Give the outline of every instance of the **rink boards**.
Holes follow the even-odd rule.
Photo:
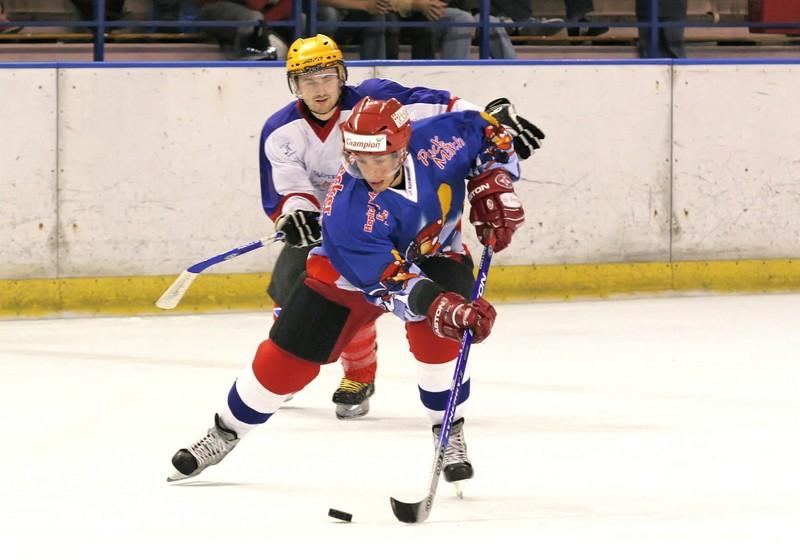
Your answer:
[[[480,105],[504,95],[547,133],[545,148],[523,165],[523,180],[518,188],[528,219],[511,248],[497,256],[491,283],[498,298],[562,297],[671,290],[791,290],[800,287],[800,210],[800,152],[799,65],[764,62],[732,64],[619,61],[612,63],[571,63],[351,66],[351,83],[372,76],[388,77],[406,84],[445,88]],[[0,151],[0,315],[31,315],[64,311],[119,313],[155,311],[152,302],[178,272],[190,264],[260,237],[272,229],[260,206],[257,156],[259,131],[265,118],[289,100],[283,68],[272,66],[144,66],[40,65],[32,67],[0,67],[0,91],[16,102],[0,105],[3,145]],[[278,246],[222,264],[193,287],[182,310],[253,308],[267,305],[263,292]],[[468,226],[472,250],[478,248]]]

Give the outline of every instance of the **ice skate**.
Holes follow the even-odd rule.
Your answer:
[[[364,383],[350,380],[346,378],[342,378],[339,386],[333,395],[332,401],[336,404],[336,417],[339,419],[353,419],[362,417],[368,413],[369,409],[369,397],[374,394],[374,383]]]
[[[445,452],[444,467],[444,475],[447,482],[454,483],[457,494],[459,498],[463,498],[463,491],[461,482],[469,479],[473,477],[474,471],[467,454],[467,449],[463,431],[464,419],[462,418],[454,422],[451,430],[447,448]],[[441,431],[441,425],[433,425],[434,444],[438,443],[438,439]]]
[[[227,428],[222,424],[218,414],[215,414],[215,425],[209,429],[207,434],[189,448],[180,449],[172,458],[172,463],[177,471],[167,478],[168,483],[193,477],[197,475],[209,466],[217,464],[237,445],[240,440],[235,432]]]

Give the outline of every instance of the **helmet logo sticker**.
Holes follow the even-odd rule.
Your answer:
[[[387,148],[387,139],[386,135],[358,135],[347,131],[343,131],[344,143],[345,149],[349,151],[362,152],[385,152]]]
[[[391,115],[391,117],[395,124],[398,128],[402,126],[410,120],[408,113],[405,107],[401,107]]]

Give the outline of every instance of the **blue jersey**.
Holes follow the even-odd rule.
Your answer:
[[[292,102],[271,116],[262,128],[259,157],[262,205],[267,215],[274,220],[281,214],[301,210],[319,210],[328,187],[337,174],[342,157],[342,137],[339,125],[346,120],[355,104],[365,96],[380,99],[396,98],[405,105],[413,121],[452,110],[476,109],[474,105],[453,97],[446,91],[419,87],[409,88],[386,79],[369,79],[356,86],[343,86],[338,112],[322,125],[307,115],[303,104],[299,101]]]
[[[460,227],[466,192],[464,180],[494,166],[503,166],[516,180],[519,176],[519,163],[515,154],[499,150],[486,136],[485,129],[490,123],[488,115],[473,110],[436,116],[412,124],[412,133],[408,147],[408,155],[404,162],[404,184],[376,194],[365,181],[347,173],[344,168],[329,189],[322,211],[323,244],[313,252],[326,256],[342,278],[337,284],[342,288],[362,290],[372,302],[394,312],[406,320],[421,320],[408,309],[408,295],[417,282],[427,280],[416,263],[427,257],[444,252],[464,253]]]

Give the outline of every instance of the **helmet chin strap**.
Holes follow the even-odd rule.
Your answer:
[[[388,189],[398,185],[402,182],[403,166],[405,159],[406,154],[404,148],[402,155],[398,158],[399,162],[396,170],[391,174],[391,178],[388,183]]]
[[[403,164],[401,159],[400,164],[397,169],[389,183],[390,188],[402,182],[402,180],[397,179],[401,179],[403,170]],[[397,181],[397,183],[394,182]]]
[[[400,180],[397,184],[400,184],[402,181],[402,176],[404,167],[404,163],[408,155],[408,150],[405,148],[401,148],[399,154],[399,162],[398,167],[390,183],[390,188],[395,185],[395,181]]]

